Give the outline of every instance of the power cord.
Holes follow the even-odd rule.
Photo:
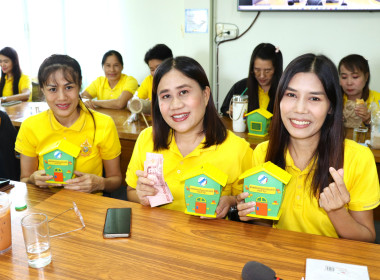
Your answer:
[[[214,40],[215,42],[217,47],[216,56],[216,105],[218,112],[219,110],[219,46],[223,43],[224,43],[236,40],[242,37],[250,30],[257,20],[261,12],[259,11],[254,19],[248,28],[240,35],[232,39],[223,40],[223,41],[216,42],[216,37],[217,39],[218,35],[217,33]],[[234,25],[237,27],[234,23],[233,25]]]

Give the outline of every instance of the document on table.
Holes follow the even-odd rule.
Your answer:
[[[359,280],[370,280],[367,266],[348,264],[316,259],[306,259],[306,269],[305,280]]]

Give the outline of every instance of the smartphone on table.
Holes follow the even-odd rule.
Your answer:
[[[107,210],[104,227],[103,234],[103,238],[109,238],[128,237],[130,236],[131,220],[131,208],[109,208]]]
[[[10,179],[4,178],[0,178],[0,187],[9,185],[10,183]]]

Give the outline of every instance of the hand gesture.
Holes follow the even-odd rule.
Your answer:
[[[72,190],[89,193],[96,191],[100,191],[104,189],[104,178],[96,175],[92,174],[83,173],[78,171],[75,171],[76,178],[70,179],[66,181],[67,185],[64,186],[65,189]]]
[[[344,207],[348,203],[350,202],[350,194],[347,189],[344,183],[343,178],[344,173],[342,169],[336,170],[330,166],[329,171],[334,181],[334,182],[330,183],[328,187],[324,188],[323,192],[320,195],[319,203],[320,207],[324,209],[327,212],[338,210]]]
[[[136,188],[136,193],[139,199],[141,204],[145,206],[149,206],[150,204],[148,199],[147,196],[153,196],[157,194],[158,190],[153,187],[155,182],[149,179],[148,178],[148,173],[137,169],[136,174],[138,178]]]
[[[36,170],[30,177],[30,179],[33,184],[41,188],[47,188],[50,186],[62,186],[62,184],[46,183],[46,181],[50,181],[53,180],[54,177],[50,175],[46,175],[46,174],[45,170]]]
[[[241,221],[247,221],[257,219],[257,218],[252,217],[248,217],[247,214],[248,214],[255,211],[256,204],[257,203],[253,201],[246,203],[245,202],[245,198],[247,198],[249,194],[248,192],[246,192],[239,194],[237,197],[237,204],[238,214]]]

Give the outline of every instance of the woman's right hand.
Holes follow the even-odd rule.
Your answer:
[[[147,196],[154,196],[159,191],[153,187],[154,183],[152,180],[148,179],[148,174],[145,172],[137,169],[136,174],[138,178],[136,188],[136,193],[139,199],[141,204],[145,206],[149,206],[150,204],[148,199]]]
[[[33,184],[41,188],[46,188],[49,186],[62,186],[62,184],[56,184],[48,183],[45,181],[52,180],[53,180],[53,176],[49,175],[46,175],[46,174],[45,170],[38,170],[34,172],[33,173],[29,178],[32,184]]]
[[[248,217],[247,214],[248,214],[255,211],[255,208],[256,204],[254,201],[246,203],[245,202],[245,198],[247,198],[249,194],[247,193],[249,192],[245,192],[240,194],[237,196],[237,204],[238,214],[241,221],[245,221],[256,220],[258,219],[253,217]]]

